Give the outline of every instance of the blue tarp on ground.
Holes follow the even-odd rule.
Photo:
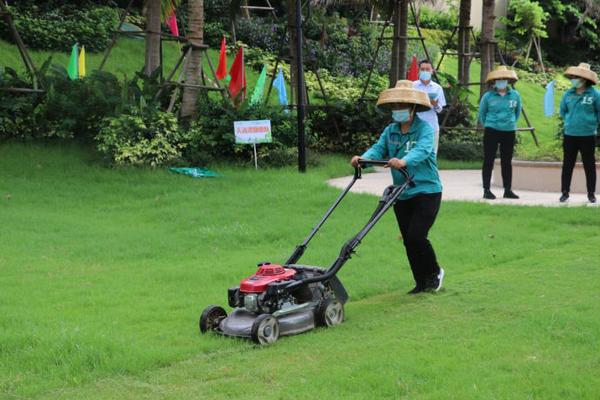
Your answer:
[[[205,168],[191,167],[193,168],[179,168],[173,167],[168,169],[172,172],[182,174],[195,178],[219,177],[222,176],[218,174]]]

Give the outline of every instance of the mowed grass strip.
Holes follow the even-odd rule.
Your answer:
[[[103,168],[92,155],[78,146],[0,145],[0,397],[13,398],[313,398],[317,396],[332,398],[594,398],[598,392],[600,316],[597,312],[599,278],[600,214],[592,208],[546,208],[489,206],[485,204],[445,203],[430,237],[447,272],[446,290],[438,295],[406,296],[412,281],[392,214],[383,218],[340,274],[353,300],[347,306],[347,320],[341,327],[283,339],[274,346],[262,350],[245,341],[198,335],[197,316],[207,304],[226,304],[226,289],[255,271],[256,261],[283,262],[340,192],[323,184],[324,179],[350,172],[345,157],[328,157],[323,165],[301,175],[292,168],[259,170],[214,166],[224,178],[197,180],[159,170]],[[337,256],[340,246],[364,224],[378,199],[368,195],[350,195],[311,245],[303,262],[327,266]]]

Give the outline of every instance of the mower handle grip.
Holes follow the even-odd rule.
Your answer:
[[[377,160],[359,159],[358,161],[358,165],[360,165],[356,168],[364,168],[370,165],[387,166],[389,161],[381,160]],[[408,181],[412,180],[406,168],[402,166],[399,170],[405,177]]]

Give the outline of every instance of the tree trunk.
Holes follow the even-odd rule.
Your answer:
[[[202,51],[198,46],[203,46],[204,10],[204,5],[203,0],[189,0],[188,40],[192,47],[190,51],[185,72],[185,84],[195,85],[199,85],[202,73]],[[197,115],[197,101],[200,88],[194,87],[184,86],[182,100],[181,117],[185,120],[195,119]]]
[[[408,30],[408,0],[397,0],[394,2],[393,19],[394,28],[392,48],[390,78],[390,87],[394,87],[397,81],[402,79],[406,79],[406,73],[408,40],[406,39]]]
[[[469,72],[470,62],[471,56],[466,54],[470,53],[470,36],[469,38],[470,30],[470,20],[471,0],[460,0],[459,18],[458,41],[458,79],[460,83],[467,85],[470,81]]]
[[[242,0],[241,4],[242,8],[241,9],[241,13],[243,17],[249,19],[250,17],[250,11],[247,7],[249,6],[248,1],[249,0]]]
[[[156,69],[160,67],[160,54],[161,38],[160,34],[161,28],[161,0],[147,0],[146,21],[145,52],[145,67],[144,72],[146,76],[150,76]]]
[[[301,0],[287,0],[287,22],[288,24],[287,29],[289,37],[289,48],[290,70],[290,97],[295,105],[299,104],[297,93],[297,60],[296,56],[297,52],[296,43],[296,18],[295,14],[296,6],[296,2]],[[304,104],[307,103],[306,87],[305,86],[302,94],[304,97]]]
[[[480,98],[486,90],[485,80],[489,72],[493,69],[495,52],[495,32],[494,25],[495,17],[494,13],[495,7],[495,0],[483,0],[482,9],[482,23],[481,38],[480,53],[481,57],[480,92]]]

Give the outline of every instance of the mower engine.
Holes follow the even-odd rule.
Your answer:
[[[290,281],[296,274],[295,270],[282,267],[281,265],[268,263],[260,263],[258,271],[255,274],[241,282],[240,286],[229,289],[228,294],[229,305],[232,307],[243,307],[248,311],[256,313],[271,313],[282,307],[281,301],[285,300],[272,295],[277,293],[273,289],[269,290],[271,285],[280,282]]]

